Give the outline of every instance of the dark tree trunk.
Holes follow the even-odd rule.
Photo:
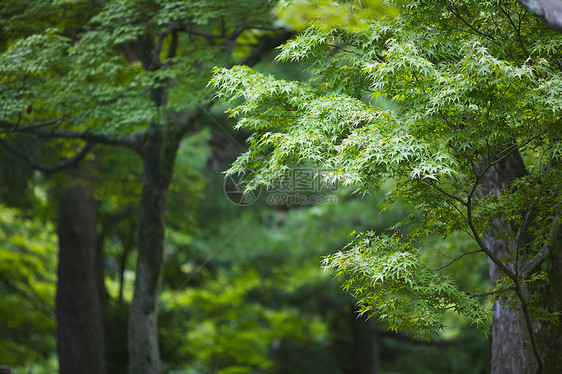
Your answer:
[[[351,329],[353,337],[351,356],[352,366],[351,374],[378,374],[378,352],[376,332],[372,325],[372,321],[367,319],[365,315],[359,316],[354,309],[351,314]]]
[[[98,293],[100,300],[100,304],[102,305],[106,304],[110,297],[106,287],[105,280],[105,258],[104,247],[99,242],[99,236],[96,241],[96,257],[95,261],[96,279]]]
[[[149,138],[142,148],[141,155],[143,166],[143,183],[139,211],[139,225],[138,258],[134,288],[134,294],[129,313],[129,333],[128,331],[130,369],[133,374],[156,374],[161,372],[158,340],[157,305],[162,268],[164,244],[164,222],[169,184],[172,176],[174,163],[178,145],[178,137],[166,132],[166,126],[151,124],[148,132]]]
[[[67,188],[61,193],[59,203],[58,231],[59,243],[59,255],[56,303],[57,333],[57,347],[61,374],[102,374],[106,373],[104,338],[103,327],[96,278],[96,202],[89,194],[89,188],[85,186],[74,186]],[[71,171],[71,176],[77,178],[77,171]]]
[[[520,306],[517,311],[509,310],[505,307],[500,307],[504,300],[494,303],[494,319],[492,329],[492,357],[491,374],[528,374],[535,371],[537,366],[536,358],[529,347],[522,349],[521,341],[530,342],[523,316],[523,310]],[[539,303],[550,312],[562,311],[562,231],[559,226],[551,244],[551,253],[545,267],[549,270],[550,283],[539,290]],[[538,347],[544,363],[542,373],[562,373],[562,327],[545,322],[534,321],[533,330],[536,334]],[[506,189],[512,181],[525,175],[526,171],[523,161],[519,153],[515,152],[489,170],[482,182],[483,188],[481,196],[489,194],[500,195],[501,191]],[[512,233],[516,230],[511,224],[504,221],[493,222],[494,229],[483,237],[484,242],[497,258],[505,258],[511,255],[515,245],[513,235],[501,240],[496,239],[497,232]],[[504,275],[493,262],[489,259],[489,271],[491,282],[495,281]],[[507,263],[508,269],[513,270],[513,264]]]
[[[491,374],[527,374],[526,364],[521,344],[519,333],[518,312],[505,308],[504,299],[494,303],[493,308],[494,316],[491,334]],[[504,160],[491,168],[485,175],[482,181],[483,188],[480,192],[481,197],[489,194],[498,195],[509,186],[511,182],[525,174],[525,167],[519,153],[515,152]],[[498,232],[511,232],[513,229],[509,223],[504,221],[497,221],[493,223],[494,229],[484,235],[483,240],[485,244],[498,259],[511,255],[509,239],[496,239]],[[489,259],[489,275],[492,283],[504,276],[500,269]],[[507,266],[512,269],[511,263]]]
[[[143,168],[143,184],[139,209],[138,257],[133,298],[129,312],[128,345],[130,369],[133,374],[156,374],[161,372],[158,342],[157,305],[163,263],[164,241],[164,223],[169,185],[172,177],[175,159],[179,143],[185,134],[192,126],[196,117],[201,113],[201,109],[197,108],[183,113],[173,124],[161,125],[153,123],[149,124],[144,143],[139,145]],[[140,61],[146,71],[153,71],[162,66],[158,56],[154,55],[155,39],[154,35],[148,32],[138,37],[133,46]],[[284,32],[269,38],[263,39],[259,46],[245,59],[244,63],[250,66],[260,61],[270,50],[289,38],[292,33]],[[165,108],[168,97],[168,92],[162,79],[158,84],[150,89],[150,100],[156,107]],[[175,57],[177,43],[172,42],[167,57]]]
[[[98,289],[100,296],[101,303],[104,307],[109,300],[110,297],[105,284],[105,241],[118,227],[120,222],[130,216],[131,216],[134,211],[132,207],[128,206],[120,212],[107,218],[103,223],[100,231],[97,237],[96,252],[96,266]],[[122,302],[123,274],[128,254],[132,247],[132,243],[124,243],[124,254],[119,265],[120,283],[119,302]]]
[[[544,290],[539,295],[541,306],[551,312],[562,311],[562,230],[559,226],[551,248],[551,254],[547,262],[544,267],[549,273],[550,284],[546,285]],[[539,344],[545,363],[545,373],[562,373],[562,325],[556,326],[552,324],[544,322],[538,322],[538,330]]]

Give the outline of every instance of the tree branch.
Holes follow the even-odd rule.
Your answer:
[[[45,166],[38,163],[34,160],[29,151],[24,145],[25,153],[21,153],[16,150],[12,147],[7,144],[4,140],[0,139],[0,145],[3,147],[15,156],[29,163],[29,165],[35,169],[40,171],[46,174],[50,174],[58,172],[63,170],[76,164],[82,160],[94,146],[94,143],[88,142],[84,145],[82,149],[73,156],[69,158],[65,159],[58,164],[54,166]]]
[[[47,305],[41,301],[39,297],[35,295],[31,292],[27,292],[19,287],[18,287],[16,282],[12,280],[3,280],[5,285],[21,295],[25,299],[37,310],[45,315],[54,321],[57,320],[54,311]]]
[[[97,241],[96,245],[98,250],[103,250],[105,241],[110,231],[116,227],[118,223],[131,215],[134,211],[133,206],[127,205],[124,209],[117,213],[108,217],[101,224],[102,228],[97,237]]]
[[[183,27],[179,29],[185,32],[191,34],[203,37],[210,39],[219,39],[226,38],[224,39],[234,40],[238,38],[244,31],[251,29],[255,30],[270,31],[280,31],[285,29],[281,27],[274,28],[270,27],[252,26],[245,26],[241,28],[236,30],[230,35],[226,35],[226,29],[223,22],[221,26],[221,32],[220,34],[205,32],[207,31],[197,30],[191,28]]]
[[[203,31],[199,30],[195,30],[184,27],[180,29],[180,30],[189,34],[195,35],[210,39],[219,39],[226,38],[226,34],[224,34],[224,30],[223,29],[223,33],[219,34],[210,33]]]
[[[294,31],[285,30],[272,36],[265,36],[261,38],[259,43],[252,51],[239,65],[253,66],[262,60],[265,55],[295,35]]]
[[[479,180],[485,173],[493,166],[501,162],[511,155],[514,151],[519,149],[525,146],[534,140],[542,136],[543,136],[544,132],[542,132],[528,139],[512,145],[504,149],[497,155],[498,157],[497,159],[489,163],[481,174],[477,176]]]
[[[516,26],[508,12],[505,10],[501,3],[499,1],[498,5],[501,12],[505,15],[509,22],[512,26],[516,33],[518,38],[518,40],[524,52],[526,57],[529,56],[527,49],[524,44],[522,39],[520,27],[520,23],[519,22],[519,27]]]
[[[432,187],[438,191],[442,194],[452,199],[457,201],[463,205],[463,206],[467,206],[467,202],[456,196],[450,193],[449,193],[440,187],[436,185],[436,184],[426,180],[427,179],[421,179],[421,181],[427,184]]]
[[[549,241],[544,244],[534,258],[522,267],[520,271],[520,277],[523,279],[528,279],[544,262],[547,259],[550,252],[551,245],[556,239],[558,235],[558,231],[560,230],[560,225],[558,221],[559,215],[556,215],[554,219],[553,223],[549,232]]]
[[[450,5],[448,1],[447,0],[446,5],[446,6],[455,16],[457,18],[468,27],[475,33],[492,41],[496,39],[490,35],[487,34],[480,31],[473,26],[469,23],[458,13],[452,8],[454,7]]]
[[[178,44],[178,31],[173,29],[172,34],[172,38],[168,50],[166,58],[169,59],[175,57],[177,52]]]
[[[473,220],[472,209],[472,195],[469,195],[467,203],[467,213],[468,225],[471,231],[473,237],[481,249],[506,275],[516,283],[517,283],[517,279],[512,271],[490,251],[485,244],[480,236],[480,234],[476,228]]]
[[[526,284],[523,283],[518,280],[516,283],[516,287],[515,291],[521,303],[518,307],[519,330],[522,348],[526,361],[527,367],[532,374],[542,374],[544,364],[536,339],[536,335],[534,331],[533,321],[530,313],[529,292]],[[531,346],[532,354],[531,356],[528,346],[529,342]]]
[[[14,124],[4,121],[0,121],[0,128],[8,128],[8,130],[0,129],[0,133],[8,133],[16,131],[14,130],[23,131],[27,131],[51,125],[56,123],[62,120],[62,116],[57,118],[21,127],[19,125],[21,117],[20,115],[16,124]]]
[[[51,138],[79,139],[96,143],[110,145],[124,146],[138,151],[141,144],[146,135],[143,131],[131,134],[131,135],[123,137],[114,137],[104,134],[95,133],[88,131],[79,132],[77,131],[51,129],[53,130],[40,130],[34,129],[24,130],[23,128],[19,130],[27,132],[37,135],[38,137]]]
[[[507,288],[490,292],[479,294],[471,295],[471,297],[475,298],[479,298],[486,297],[494,295],[501,294],[508,292],[512,292],[515,291],[515,287],[510,287],[508,288]]]
[[[443,269],[449,266],[455,262],[459,260],[465,256],[482,252],[481,248],[480,250],[477,250],[465,253],[454,259],[445,265],[438,268],[432,269],[434,271],[438,271]]]

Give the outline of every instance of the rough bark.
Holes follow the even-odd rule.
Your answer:
[[[106,373],[104,338],[103,327],[96,278],[96,201],[89,195],[88,186],[72,186],[64,189],[60,195],[58,223],[59,255],[56,303],[57,333],[57,347],[61,374],[102,374]],[[70,171],[69,175],[77,177],[76,171]]]
[[[505,306],[505,300],[501,299],[493,304],[494,315],[491,334],[491,374],[528,374],[526,363],[520,341],[519,333],[518,312],[513,310],[508,310]],[[503,161],[490,168],[482,180],[482,189],[479,193],[481,197],[491,194],[498,195],[509,186],[509,183],[525,174],[525,168],[519,153],[514,152]],[[496,239],[498,232],[509,232],[513,230],[510,223],[503,221],[497,221],[493,223],[493,229],[483,236],[484,243],[497,258],[510,256],[512,247],[507,239]],[[504,276],[503,272],[489,259],[489,279],[493,282]],[[513,271],[513,267],[508,264],[509,268]]]
[[[129,328],[128,332],[130,369],[133,374],[155,374],[161,372],[158,336],[158,307],[157,303],[161,278],[164,246],[164,222],[169,184],[172,176],[173,168],[178,145],[178,141],[174,135],[166,133],[166,126],[151,124],[149,130],[149,136],[141,151],[141,155],[143,166],[143,183],[141,197],[139,205],[139,224],[138,257],[134,287],[134,294],[129,313]]]

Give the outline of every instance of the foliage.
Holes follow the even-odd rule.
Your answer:
[[[209,64],[225,64],[233,62],[232,53],[244,56],[248,53],[248,47],[256,43],[258,37],[268,32],[269,8],[258,1],[227,3],[212,1],[140,1],[76,2],[30,2],[19,12],[20,5],[5,6],[3,17],[3,33],[11,36],[1,56],[0,84],[2,88],[2,103],[0,109],[0,120],[18,122],[22,125],[46,119],[61,118],[63,128],[113,134],[141,129],[150,121],[174,121],[174,115],[203,101],[207,98],[205,86],[209,78]],[[166,103],[168,112],[158,111],[148,91],[152,88],[169,88]],[[68,22],[56,22],[56,13],[61,5],[67,12]],[[145,42],[150,52],[146,55],[136,48],[136,42]],[[46,16],[44,23],[34,21],[38,14]],[[149,41],[148,34],[154,35],[155,40]],[[23,27],[25,22],[34,27]]]
[[[285,210],[273,208],[226,209],[220,182],[207,188],[202,215],[193,215],[202,192],[211,134],[204,130],[180,143],[168,206],[160,336],[166,369],[186,372],[249,373],[329,372],[350,359],[349,298],[338,297],[331,273],[319,270],[318,257],[343,246],[352,227],[361,232],[346,249],[325,259],[325,266],[338,268],[366,314],[386,308],[385,322],[392,327],[410,327],[422,337],[449,326],[440,336],[448,346],[464,322],[444,310],[457,310],[482,327],[488,312],[471,296],[481,279],[458,261],[444,270],[430,271],[444,260],[427,248],[435,245],[454,258],[474,250],[459,233],[466,229],[467,208],[459,200],[470,200],[476,230],[486,230],[489,220],[500,216],[521,224],[528,220],[520,208],[532,197],[538,210],[532,217],[535,252],[548,233],[552,209],[557,209],[560,177],[555,164],[545,173],[548,157],[555,161],[561,156],[559,133],[560,75],[555,71],[560,42],[512,3],[463,1],[445,2],[408,1],[404,14],[371,22],[369,18],[390,13],[377,1],[341,1],[334,11],[325,1],[294,2],[278,13],[288,20],[298,20],[295,13],[303,10],[306,26],[312,18],[321,18],[280,50],[279,60],[308,63],[306,82],[291,82],[243,68],[216,71],[214,85],[220,86],[219,97],[240,100],[232,111],[240,120],[240,126],[253,132],[249,149],[229,173],[247,172],[250,189],[263,183],[273,185],[293,165],[317,166],[327,183],[339,183],[368,195],[392,178],[398,182],[388,200],[402,199],[411,204],[399,209],[389,206],[393,216],[412,216],[381,237],[387,223],[371,200],[346,196],[346,190],[337,192],[342,204]],[[211,99],[207,83],[212,65],[226,66],[251,56],[251,47],[271,33],[271,4],[263,1],[163,1],[7,0],[0,9],[0,140],[9,140],[43,161],[72,157],[78,145],[67,140],[25,144],[15,130],[37,130],[38,138],[68,134],[109,144],[141,145],[151,134],[143,131],[150,122],[171,131],[184,125],[182,115]],[[52,320],[39,313],[28,300],[41,301],[51,313],[55,255],[52,228],[40,220],[20,217],[15,210],[1,207],[0,214],[2,241],[0,268],[21,290],[0,288],[10,310],[0,310],[9,340],[1,343],[0,354],[38,363],[49,372],[47,358],[54,350]],[[135,240],[136,208],[123,224],[110,220],[138,200],[140,193],[140,162],[125,151],[99,148],[87,157],[96,164],[96,197],[100,202],[100,229],[110,226],[106,247],[107,285],[113,299],[119,292],[118,262],[139,244]],[[532,173],[500,198],[479,199],[472,190],[476,179],[471,164],[484,154],[500,158],[511,151],[511,143],[522,146]],[[430,361],[446,348],[400,344],[384,339],[383,352],[385,371],[408,371],[405,363],[414,362],[418,373],[437,367]],[[127,305],[132,293],[132,265],[126,261],[124,303],[107,309],[108,351],[122,373],[125,369],[124,347]],[[450,372],[483,355],[472,339],[466,344],[480,354],[468,355],[464,340],[438,372]],[[2,196],[15,199],[14,191],[34,174],[3,162],[0,172],[22,184],[2,186]],[[457,14],[476,25],[460,31]],[[521,20],[521,29],[514,28],[504,9]],[[33,203],[44,192],[41,187],[26,194]],[[388,307],[398,294],[408,301]],[[191,132],[209,120],[198,119]],[[13,334],[22,339],[14,346]],[[386,282],[370,282],[383,276]],[[528,247],[524,259],[534,252]]]
[[[310,79],[304,82],[289,81],[258,73],[249,68],[216,69],[212,82],[219,98],[237,104],[229,113],[238,118],[238,126],[252,130],[249,150],[236,160],[227,175],[243,174],[247,175],[247,190],[274,183],[291,167],[311,164],[324,171],[324,182],[350,186],[360,193],[370,193],[391,177],[397,183],[387,200],[399,199],[411,205],[415,225],[399,234],[378,238],[368,233],[360,234],[346,252],[327,258],[325,264],[350,278],[344,285],[361,298],[359,304],[362,311],[381,315],[394,328],[407,328],[422,336],[430,335],[440,328],[444,309],[453,308],[484,329],[490,317],[485,304],[479,304],[464,290],[452,284],[444,269],[432,272],[421,261],[417,251],[430,234],[436,233],[445,238],[460,232],[467,232],[487,256],[492,258],[519,285],[531,278],[531,274],[520,275],[541,261],[552,228],[558,227],[557,216],[552,216],[562,208],[559,159],[562,76],[560,70],[562,37],[536,21],[518,2],[478,1],[465,0],[440,2],[410,1],[404,4],[405,10],[393,20],[372,21],[367,31],[354,31],[331,25],[327,28],[314,25],[282,47],[278,59],[310,62]],[[482,196],[480,184],[490,169],[518,151],[524,158],[530,173],[497,196]],[[515,240],[514,258],[496,259],[480,238],[499,220],[521,227],[518,232],[499,232],[497,240]],[[394,108],[380,105],[380,97],[392,100]],[[524,243],[520,240],[524,229],[530,236]],[[512,264],[520,273],[509,272],[507,264]]]
[[[354,296],[360,301],[359,313],[373,312],[393,330],[404,329],[412,332],[416,335],[428,338],[438,333],[443,327],[443,321],[449,308],[464,315],[483,330],[488,326],[490,316],[488,312],[480,307],[479,301],[460,291],[449,276],[437,273],[421,263],[420,257],[397,238],[367,232],[358,234],[345,252],[339,252],[324,259],[325,268],[335,268],[337,276],[347,275],[348,279],[344,283],[343,288],[347,291],[352,290]]]
[[[347,198],[343,191],[334,191],[340,199],[338,204],[293,207],[289,208],[261,205],[268,201],[267,191],[263,191],[259,201],[248,207],[235,207],[224,198],[220,178],[216,183],[210,182],[206,190],[199,222],[201,230],[199,235],[179,247],[179,242],[171,243],[171,247],[178,246],[166,266],[164,281],[167,289],[162,296],[161,338],[163,359],[171,370],[189,373],[210,370],[237,370],[241,372],[298,373],[345,372],[353,362],[353,352],[356,342],[351,326],[355,318],[352,314],[354,299],[348,296],[342,297],[331,271],[322,271],[318,265],[320,256],[334,251],[345,244],[347,235],[352,228],[381,232],[406,214],[403,208],[395,203],[383,214],[377,213],[383,193],[363,198]],[[439,337],[444,346],[425,346],[419,343],[409,343],[409,338],[395,341],[394,336],[379,337],[378,332],[384,325],[374,325],[374,320],[359,325],[381,348],[381,363],[388,372],[410,371],[418,373],[431,372],[450,372],[452,368],[466,368],[472,364],[476,371],[485,365],[485,344],[477,345],[483,338],[473,336],[457,347],[458,334],[463,337],[466,322],[447,315],[450,328]],[[473,273],[458,268],[454,278],[461,274],[473,278],[465,284],[476,286],[483,280]],[[467,360],[462,353],[474,348],[482,361]],[[451,354],[438,365],[428,357],[442,356],[444,349]],[[250,351],[236,349],[240,345],[257,347]],[[289,323],[279,324],[272,323],[273,316]],[[444,260],[443,256],[429,261],[437,265]],[[315,331],[294,326],[315,326]],[[190,331],[208,331],[202,336]],[[264,363],[267,369],[260,369],[258,362]],[[404,362],[409,359],[412,364],[409,368]]]
[[[282,0],[278,2],[277,12],[281,19],[294,29],[298,30],[302,30],[308,27],[311,23],[319,21],[318,26],[325,29],[334,26],[344,27],[350,30],[355,31],[366,28],[369,20],[385,15],[396,16],[396,9],[378,0],[363,0],[339,1],[337,2],[325,0],[304,0],[290,1]]]
[[[184,312],[191,316],[183,328],[187,335],[182,350],[174,353],[180,357],[190,358],[190,366],[202,370],[209,367],[223,370],[234,367],[245,367],[247,371],[253,370],[264,371],[274,364],[268,357],[268,350],[275,340],[298,340],[308,344],[316,344],[326,336],[325,326],[321,321],[305,317],[298,309],[287,307],[277,310],[268,308],[256,301],[248,300],[249,291],[256,288],[262,281],[256,271],[248,271],[230,280],[223,274],[219,273],[216,280],[208,282],[204,288],[190,289],[170,297],[164,293],[163,298],[172,304],[183,305]]]
[[[16,210],[0,204],[0,293],[2,300],[0,307],[0,318],[3,322],[0,326],[1,335],[0,346],[0,361],[6,365],[21,366],[37,363],[46,366],[50,359],[55,345],[54,336],[54,308],[56,261],[56,240],[53,227],[49,224],[46,225],[37,220],[31,220],[24,217]]]
[[[80,162],[96,143],[130,148],[142,156],[143,178],[129,170],[122,172],[126,183],[142,181],[142,193],[137,186],[111,189],[111,182],[102,183],[103,191],[97,191],[96,197],[109,200],[102,204],[103,215],[114,219],[127,211],[140,192],[138,222],[138,242],[127,241],[138,248],[138,265],[135,280],[135,293],[130,310],[130,331],[147,331],[147,342],[134,338],[128,340],[131,356],[131,371],[159,372],[158,338],[156,334],[156,317],[135,319],[136,315],[155,314],[164,248],[164,218],[168,195],[171,205],[168,218],[171,227],[188,235],[193,233],[193,212],[203,185],[198,166],[186,165],[187,157],[190,163],[200,162],[205,154],[205,133],[180,146],[182,140],[200,130],[197,121],[213,103],[207,84],[213,64],[230,65],[242,59],[258,61],[288,32],[272,26],[271,4],[260,0],[225,2],[211,0],[191,1],[82,1],[25,2],[28,7],[10,2],[2,12],[1,31],[10,37],[2,45],[0,56],[0,144],[18,157],[49,173]],[[38,141],[54,149],[62,166],[53,168],[40,167],[50,161],[40,150],[29,145]],[[170,187],[176,157],[182,167]],[[89,158],[103,164],[103,155],[89,153]],[[59,21],[56,12],[63,9],[69,21]],[[20,26],[27,21],[34,26],[13,29],[11,21]],[[87,143],[78,151],[77,142]],[[101,231],[108,227],[104,221]],[[80,363],[85,360],[66,360]],[[90,351],[77,349],[78,353]]]

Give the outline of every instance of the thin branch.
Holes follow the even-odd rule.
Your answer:
[[[513,152],[526,145],[535,139],[542,136],[543,132],[527,140],[511,146],[506,148],[500,152],[500,155],[506,151],[505,155],[501,156],[497,159],[492,162],[488,163],[484,169],[480,174],[475,173],[475,180],[472,188],[468,196],[469,199],[471,199],[476,191],[480,181],[484,176],[492,167],[501,162],[511,155]],[[490,160],[491,156],[489,152],[490,148],[488,144],[487,148],[488,150],[488,154],[487,158]]]
[[[495,38],[487,34],[480,31],[473,26],[469,23],[458,13],[452,8],[454,7],[450,5],[448,1],[447,0],[446,5],[446,6],[456,17],[457,18],[474,32],[479,35],[488,39],[495,42]]]
[[[518,28],[513,21],[511,17],[501,4],[501,2],[498,3],[500,11],[505,15],[509,22],[512,26],[517,34],[518,40],[526,56],[530,55],[529,54],[524,44],[522,39],[520,27]]]
[[[191,29],[189,28],[184,27],[180,29],[180,30],[189,34],[195,35],[210,39],[222,39],[227,37],[224,33],[219,34],[209,33],[204,31]]]
[[[238,38],[243,32],[250,29],[254,30],[271,31],[280,31],[285,29],[282,27],[278,27],[274,28],[270,27],[252,26],[245,26],[236,30],[230,35],[226,35],[226,28],[223,21],[221,27],[221,34],[206,32],[206,31],[191,29],[193,28],[183,27],[177,29],[193,35],[195,35],[210,39],[223,39],[234,40]]]
[[[505,90],[498,96],[496,100],[490,100],[490,104],[487,109],[486,112],[486,121],[490,120],[489,119],[490,113],[491,108],[497,103],[502,101],[504,97],[510,89],[513,83],[514,82],[510,82],[507,86]],[[487,90],[490,95],[489,96],[491,97],[493,92],[493,88],[489,87],[489,80],[487,80],[486,83],[488,85],[489,89]]]
[[[542,374],[543,370],[544,362],[540,353],[536,339],[536,336],[534,330],[533,322],[530,311],[529,296],[529,292],[526,285],[518,280],[516,282],[516,287],[515,291],[521,303],[518,309],[518,314],[523,314],[524,321],[521,321],[521,316],[519,319],[520,331],[523,327],[525,329],[530,341],[533,355],[536,360],[536,369],[533,374]],[[526,356],[526,343],[523,335],[521,340],[524,353]],[[527,366],[531,368],[529,357],[527,357]]]
[[[360,56],[362,55],[354,51],[346,50],[345,48],[332,44],[328,43],[325,45],[327,45],[333,48],[334,49],[336,49],[346,53],[354,54],[358,56]]]
[[[465,256],[482,252],[482,250],[480,249],[478,250],[477,250],[465,253],[454,259],[445,265],[438,268],[432,269],[434,271],[438,271],[443,269],[449,266],[455,262],[459,260]]]
[[[119,223],[119,222],[132,215],[134,212],[133,206],[128,205],[121,211],[113,215],[111,215],[101,223],[102,228],[97,237],[97,241],[96,246],[99,250],[103,250],[105,241],[110,231],[116,227]]]
[[[440,187],[436,185],[436,184],[425,179],[421,179],[421,181],[427,184],[432,187],[438,191],[442,194],[461,203],[463,206],[467,206],[467,202],[456,196],[446,191]]]
[[[253,30],[268,31],[282,31],[287,30],[283,27],[274,27],[256,26],[246,26],[240,29],[243,31],[251,29]]]
[[[511,155],[514,151],[520,148],[525,146],[534,140],[544,135],[545,132],[542,132],[528,139],[512,145],[512,146],[508,147],[503,150],[498,154],[499,158],[489,163],[485,169],[481,174],[479,178],[483,176],[491,167],[501,162]],[[505,152],[504,156],[502,154]]]
[[[508,287],[510,288],[503,289],[485,293],[473,295],[471,295],[471,297],[476,298],[486,297],[494,295],[501,294],[508,292],[512,292],[515,291],[515,287]]]
[[[295,35],[293,31],[285,30],[281,32],[270,36],[268,35],[261,38],[259,43],[246,58],[241,61],[240,65],[253,66],[257,63],[262,60],[265,55]]]
[[[517,278],[516,278],[514,273],[501,261],[489,250],[483,241],[475,225],[473,220],[472,209],[472,195],[469,195],[468,200],[467,209],[467,213],[468,225],[471,231],[473,237],[481,249],[506,275],[515,282],[517,282]]]
[[[433,340],[429,341],[425,340],[417,339],[402,332],[387,330],[383,329],[377,333],[383,338],[389,338],[396,339],[403,342],[408,343],[420,345],[431,346],[447,346],[452,343],[444,340],[436,340],[438,341]]]
[[[133,88],[132,86],[129,86],[122,92],[114,97],[110,99],[104,100],[100,100],[99,102],[99,106],[103,106],[115,103],[116,102],[120,99],[124,97],[126,93],[130,92]],[[144,95],[147,91],[147,89],[145,89],[137,96],[141,96]]]
[[[18,118],[16,123],[13,127],[6,131],[9,132],[13,132],[17,130],[20,124],[22,116],[21,111],[18,111]]]
[[[226,27],[225,18],[222,14],[220,18],[221,30],[221,32],[224,36],[226,33]]]
[[[166,28],[158,33],[158,41],[155,47],[150,53],[153,57],[151,66],[146,70],[150,71],[155,70],[160,67],[162,64],[159,57],[163,46],[164,40],[168,35],[172,34],[172,42],[168,51],[168,57],[170,54],[175,55],[175,51],[177,48],[177,31],[180,30],[180,25],[176,22],[171,22]],[[174,42],[174,37],[175,39],[175,45]]]
[[[21,295],[25,299],[38,311],[42,313],[54,321],[56,318],[54,311],[41,301],[39,297],[33,294],[33,292],[27,292],[18,287],[16,283],[12,280],[4,280],[5,285]]]
[[[196,121],[201,115],[203,113],[212,118],[212,114],[210,114],[209,110],[215,102],[212,101],[205,104],[197,104],[197,109],[187,109],[177,118],[172,127],[176,132],[177,136],[181,138],[189,131],[191,130],[194,125]]]
[[[536,256],[521,268],[520,275],[521,279],[528,279],[528,277],[538,270],[538,269],[544,262],[547,258],[550,252],[551,245],[556,239],[558,235],[558,231],[560,230],[560,225],[558,221],[559,215],[554,217],[553,223],[549,232],[549,240],[542,246],[540,251],[535,255]]]
[[[449,205],[455,209],[464,220],[465,221],[467,221],[466,217],[462,211],[461,211],[459,207],[452,203],[452,202],[445,199],[444,199]]]
[[[173,58],[176,55],[178,47],[178,32],[179,31],[176,30],[172,31],[172,38],[168,50],[166,58],[169,59]]]

